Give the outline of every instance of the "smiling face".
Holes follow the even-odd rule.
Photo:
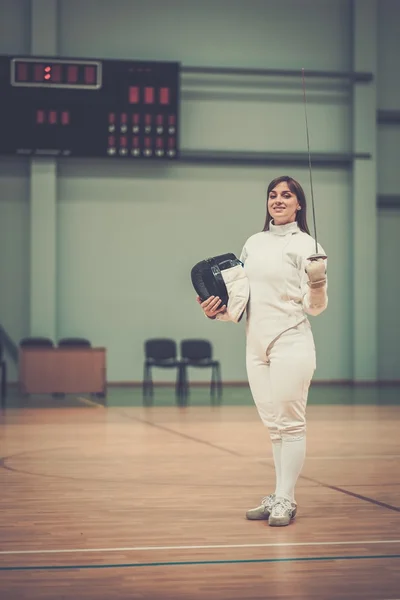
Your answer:
[[[270,215],[275,225],[284,225],[296,221],[297,212],[301,209],[297,196],[290,189],[286,181],[282,181],[275,186],[269,193],[267,207]]]

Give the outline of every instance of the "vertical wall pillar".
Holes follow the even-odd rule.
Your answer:
[[[375,80],[366,84],[358,84],[354,85],[353,104],[353,151],[372,154],[372,160],[355,160],[353,174],[353,377],[354,381],[375,381],[377,376],[377,218],[376,197],[377,193],[376,156],[376,114],[377,104],[376,84],[377,62],[377,0],[353,0],[353,71],[373,72]]]
[[[30,166],[30,334],[47,336],[56,340],[56,213],[57,191],[57,164],[56,159],[42,158],[32,158]],[[58,21],[57,16],[58,0],[31,0],[31,54],[36,56],[57,55],[57,47]]]

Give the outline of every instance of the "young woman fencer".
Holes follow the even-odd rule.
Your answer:
[[[241,256],[250,289],[250,297],[247,307],[246,340],[246,365],[250,389],[261,420],[268,429],[271,440],[276,477],[275,491],[261,499],[260,505],[247,511],[246,518],[252,520],[266,519],[271,526],[287,526],[296,515],[295,486],[304,464],[306,449],[306,406],[309,387],[316,367],[315,345],[307,314],[315,316],[323,312],[328,305],[327,290],[326,256],[322,247],[318,245],[318,254],[315,255],[316,243],[309,233],[306,216],[306,198],[301,185],[291,177],[283,176],[275,179],[269,184],[267,194],[267,214],[263,231],[252,235],[245,243]],[[197,300],[208,318],[228,321],[229,304],[222,306],[219,297],[212,296],[205,301]]]

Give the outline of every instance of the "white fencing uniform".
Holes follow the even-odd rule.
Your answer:
[[[250,297],[247,309],[247,324],[246,363],[251,391],[262,421],[268,426],[272,438],[297,435],[305,430],[304,414],[309,385],[316,366],[314,342],[307,314],[319,315],[327,306],[326,288],[321,303],[319,295],[317,304],[313,297],[313,292],[308,285],[308,276],[305,270],[307,258],[315,252],[315,242],[313,238],[299,229],[296,221],[279,227],[270,222],[270,230],[252,235],[245,244],[241,256],[250,287]],[[318,252],[325,253],[320,246]]]
[[[316,291],[308,286],[308,276],[305,270],[308,257],[315,253],[315,242],[312,237],[300,230],[296,222],[276,227],[271,221],[269,231],[261,232],[250,237],[245,244],[241,256],[250,287],[250,297],[247,309],[246,367],[252,395],[262,421],[268,428],[273,445],[277,482],[276,494],[294,502],[294,486],[303,464],[305,453],[306,406],[309,387],[316,365],[314,340],[307,314],[319,315],[327,306],[326,285]],[[324,254],[323,248],[319,246],[319,252]],[[285,441],[297,443],[285,445]],[[281,464],[286,473],[281,473]]]

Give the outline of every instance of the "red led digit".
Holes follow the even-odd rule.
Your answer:
[[[162,150],[163,146],[163,138],[161,137],[157,137],[156,142],[156,146],[157,148],[161,148]]]
[[[129,89],[129,103],[132,104],[137,104],[139,101],[139,88],[136,86],[130,86]]]
[[[62,111],[61,116],[61,124],[64,125],[69,125],[70,121],[70,116],[69,111]]]
[[[139,138],[138,136],[134,136],[132,140],[132,146],[135,148],[139,148]]]
[[[85,84],[91,85],[95,83],[96,79],[96,70],[94,66],[85,66],[84,71],[84,78]]]
[[[168,142],[168,146],[171,150],[172,149],[175,147],[175,138],[173,137],[169,137]]]
[[[152,119],[152,115],[150,114],[146,114],[145,117],[145,124],[147,125],[151,125]]]
[[[109,113],[108,120],[109,124],[115,124],[116,117],[115,113]]]
[[[145,148],[151,148],[151,138],[149,137],[145,137],[144,140],[145,144]]]
[[[163,124],[163,115],[159,114],[156,117],[156,123],[158,126],[162,126]]]
[[[120,118],[120,123],[122,124],[126,124],[127,122],[127,113],[121,113]]]
[[[35,64],[34,69],[34,80],[37,82],[43,81],[43,74],[44,76],[43,68],[43,64]]]
[[[169,88],[165,87],[161,87],[159,91],[159,101],[161,105],[167,105],[170,103],[170,99]]]
[[[39,109],[36,113],[36,123],[39,124],[43,124],[45,121],[45,114],[44,110]]]
[[[61,80],[61,65],[59,64],[54,64],[51,70],[51,80],[54,82],[60,82]]]
[[[174,115],[169,115],[168,118],[168,124],[171,125],[175,125],[176,121],[176,116]]]
[[[153,104],[154,102],[154,88],[152,87],[145,87],[144,90],[144,100],[145,104]]]
[[[67,69],[67,82],[71,84],[77,83],[78,79],[78,67],[75,65],[69,65]]]
[[[18,63],[17,66],[17,75],[16,77],[17,81],[27,81],[28,77],[28,67],[27,63]]]
[[[138,113],[134,113],[132,116],[132,120],[134,125],[138,125],[140,121],[140,115]]]
[[[120,139],[120,146],[124,148],[128,147],[127,146],[127,137],[125,136],[121,136]]]
[[[112,147],[115,146],[115,136],[108,136],[108,145]]]
[[[57,123],[57,111],[53,110],[52,109],[49,113],[49,124],[53,125]]]

